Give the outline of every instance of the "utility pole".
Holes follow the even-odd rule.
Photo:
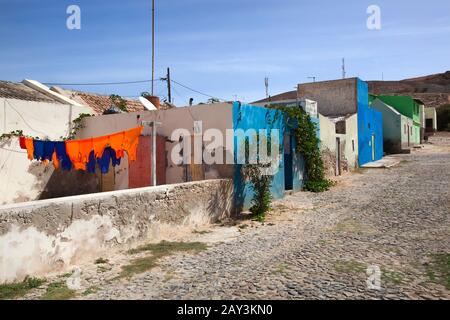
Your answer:
[[[150,127],[152,131],[151,136],[152,136],[151,153],[151,185],[156,187],[157,183],[157,174],[156,167],[157,155],[156,157],[157,149],[157,126],[161,125],[161,123],[160,122],[152,121],[142,121],[142,125]]]
[[[343,58],[342,61],[342,79],[345,79],[346,77],[346,73],[345,62],[345,58]]]
[[[155,0],[152,0],[152,76],[151,93],[152,97],[154,94],[154,84],[155,64]]]
[[[171,83],[170,72],[170,68],[167,68],[167,83],[168,95],[168,99],[169,103],[172,103],[171,90]]]
[[[266,98],[270,97],[269,96],[269,78],[267,77],[265,77],[265,84],[266,94]]]

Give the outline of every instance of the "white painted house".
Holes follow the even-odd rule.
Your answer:
[[[35,137],[42,139],[59,140],[70,133],[72,121],[82,113],[92,114],[92,109],[55,92],[51,91],[45,86],[36,81],[30,80],[25,80],[21,83],[16,83],[4,81],[0,81],[0,135],[10,133],[17,130],[22,130],[24,135]],[[39,198],[54,170],[52,166],[45,166],[28,160],[26,152],[20,148],[18,138],[0,139],[0,205],[4,204],[34,200]]]

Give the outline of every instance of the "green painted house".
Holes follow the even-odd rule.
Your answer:
[[[412,132],[410,132],[411,140],[411,144],[416,145],[421,144],[421,117],[420,113],[421,107],[420,103],[411,97],[409,96],[394,96],[378,95],[377,98],[388,105],[392,107],[396,110],[401,114],[413,120],[413,125]]]
[[[371,106],[373,102],[377,99],[377,95],[373,94],[370,94],[369,92],[369,106]]]
[[[413,129],[414,123],[412,119],[403,115],[391,106],[376,98],[376,99],[372,101],[371,107],[382,114],[383,122],[383,137],[384,151],[391,154],[398,153],[402,153],[403,151],[408,149],[413,145],[411,133]]]

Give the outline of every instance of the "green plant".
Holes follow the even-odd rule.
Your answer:
[[[296,143],[296,152],[302,155],[305,161],[306,168],[307,182],[304,187],[305,190],[313,192],[323,192],[328,190],[335,184],[331,180],[325,179],[324,165],[319,146],[319,139],[317,136],[317,130],[316,125],[312,122],[310,117],[302,108],[298,107],[274,106],[272,107],[282,111],[284,115],[284,120],[287,126],[294,135]]]
[[[272,163],[262,163],[259,147],[261,145],[266,144],[268,151],[272,149],[271,142],[272,144],[271,138],[268,139],[264,136],[257,134],[253,143],[257,144],[257,152],[256,159],[256,164],[250,163],[250,142],[247,136],[245,140],[245,154],[246,164],[243,165],[242,172],[244,178],[251,183],[251,188],[253,192],[253,197],[251,201],[251,206],[250,211],[257,221],[264,222],[267,214],[271,209],[271,205],[273,198],[270,190],[274,176],[266,172],[271,167]]]
[[[208,99],[207,103],[210,104],[220,103],[220,100],[216,98],[211,98],[209,99]]]
[[[162,241],[161,243],[155,244],[148,244],[128,251],[129,254],[133,255],[146,252],[151,252],[153,255],[132,260],[130,264],[122,267],[122,271],[118,278],[130,278],[135,274],[139,274],[152,269],[156,266],[158,261],[163,258],[171,255],[177,252],[199,252],[207,248],[206,244],[198,242],[172,242]]]
[[[109,260],[107,259],[101,258],[99,258],[95,260],[95,264],[105,264],[109,263]]]
[[[92,116],[91,114],[81,113],[77,118],[72,121],[72,127],[71,131],[69,135],[65,140],[71,140],[75,139],[77,132],[83,128],[84,128],[84,125],[83,120]]]
[[[110,99],[114,105],[124,112],[128,112],[127,108],[127,104],[126,100],[121,97],[120,95],[112,94],[111,96],[110,94]]]
[[[42,300],[68,300],[76,297],[76,295],[75,291],[68,288],[66,283],[65,281],[61,281],[59,282],[51,283],[47,288],[46,292],[39,298]]]
[[[92,286],[85,290],[82,294],[82,296],[86,296],[97,293],[101,289],[97,286]]]
[[[26,277],[23,281],[18,283],[0,284],[0,300],[14,299],[20,297],[24,296],[26,294],[31,290],[40,287],[46,281],[42,279]]]
[[[7,140],[8,140],[14,137],[18,137],[23,136],[23,131],[21,130],[16,130],[9,133],[5,133],[1,135],[0,136],[0,141]]]
[[[339,260],[334,262],[334,268],[337,272],[351,274],[358,274],[365,273],[368,267],[364,264],[354,260]]]
[[[440,284],[446,287],[447,290],[450,290],[450,254],[446,253],[441,254],[434,254],[430,255],[431,261],[426,268],[426,272],[429,278],[432,282]]]
[[[334,186],[335,184],[333,181],[329,180],[323,180],[321,181],[307,181],[305,184],[304,189],[308,191],[317,193],[324,192],[330,189],[330,187]]]

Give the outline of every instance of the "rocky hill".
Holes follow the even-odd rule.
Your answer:
[[[428,107],[439,107],[446,104],[450,104],[450,70],[444,73],[415,78],[407,79],[399,81],[369,81],[369,92],[375,94],[398,95],[410,95],[423,101]]]

